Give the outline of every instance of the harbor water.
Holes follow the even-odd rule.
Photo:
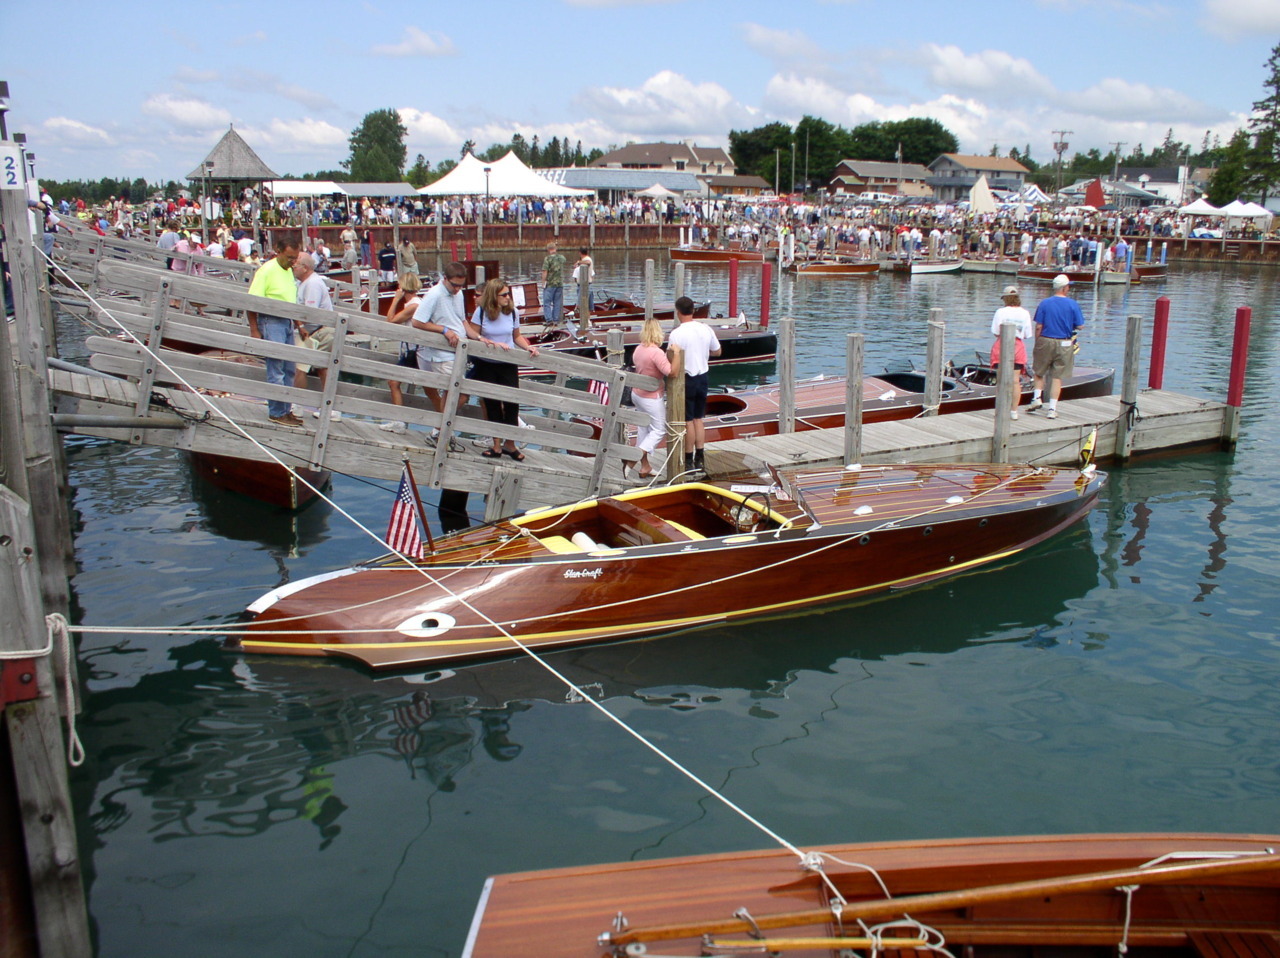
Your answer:
[[[336,661],[234,655],[209,636],[138,634],[133,628],[228,623],[266,589],[375,555],[379,548],[326,503],[287,515],[202,485],[179,453],[81,438],[67,439],[79,570],[73,582],[76,620],[115,631],[85,633],[79,644],[86,702],[77,724],[89,757],[72,777],[96,952],[105,958],[168,954],[356,958],[459,955],[485,876],[510,871],[764,847],[773,840],[673,766],[678,763],[790,842],[807,848],[863,840],[1102,831],[1280,831],[1280,421],[1280,299],[1270,267],[1174,267],[1166,283],[1075,290],[1087,317],[1079,363],[1119,367],[1129,313],[1150,321],[1158,295],[1173,302],[1165,388],[1220,401],[1226,393],[1235,307],[1253,307],[1253,334],[1240,443],[1235,451],[1175,456],[1116,470],[1087,521],[1021,556],[961,577],[822,612],[553,653],[546,660],[671,760],[645,748],[533,660],[514,658],[441,671],[377,675]],[[868,374],[889,363],[923,362],[929,309],[942,309],[949,355],[990,347],[989,321],[1008,276],[972,275],[774,281],[773,316],[797,319],[798,375],[843,374],[846,333],[865,332]],[[656,258],[658,299],[671,299],[674,274],[663,252],[597,256],[598,286],[640,297],[646,255]],[[334,500],[373,529],[385,528],[393,484],[336,476]],[[725,311],[727,272],[723,267],[689,266],[687,291]],[[772,365],[717,369],[713,382],[729,388],[773,379]],[[758,312],[760,269],[741,269],[741,308]],[[61,316],[64,356],[83,357],[83,329]],[[541,258],[505,259],[508,275],[536,275]],[[1049,290],[1042,284],[1022,286],[1029,307]],[[627,903],[619,900],[600,916],[600,932]]]

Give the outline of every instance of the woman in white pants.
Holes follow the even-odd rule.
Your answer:
[[[648,457],[665,435],[666,423],[664,394],[666,377],[671,374],[672,366],[667,353],[662,349],[663,331],[657,320],[651,318],[646,320],[642,329],[639,345],[635,349],[632,360],[637,373],[658,378],[659,387],[652,392],[634,388],[632,392],[634,406],[649,415],[649,423],[638,428],[636,445],[642,452],[638,474],[640,478],[648,478],[654,474]]]

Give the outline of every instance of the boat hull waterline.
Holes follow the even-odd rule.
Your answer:
[[[767,483],[697,482],[635,491],[522,516],[437,539],[433,554],[412,564],[392,555],[276,589],[250,605],[243,631],[230,642],[248,652],[348,656],[379,669],[511,654],[521,646],[554,647],[644,635],[828,604],[927,581],[1009,557],[1071,526],[1089,511],[1104,480],[1096,471],[1008,466],[932,465],[781,470]]]

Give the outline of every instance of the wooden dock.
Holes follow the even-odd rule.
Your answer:
[[[1083,441],[1096,429],[1095,456],[1101,461],[1221,445],[1228,411],[1227,404],[1194,398],[1163,390],[1149,390],[1139,393],[1131,435],[1129,456],[1117,455],[1117,444],[1123,441],[1120,426],[1125,407],[1118,396],[1060,401],[1057,420],[1022,409],[1019,420],[1009,423],[1006,454],[1009,461],[1057,464],[1077,462]],[[979,462],[996,460],[993,409],[862,425],[862,464],[890,463]],[[718,475],[757,469],[766,463],[776,465],[827,465],[844,462],[845,429],[827,429],[726,441],[707,447],[708,470]]]

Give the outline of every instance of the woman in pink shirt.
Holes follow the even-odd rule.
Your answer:
[[[637,373],[658,378],[659,387],[653,391],[633,389],[632,394],[635,407],[649,415],[649,423],[638,428],[636,445],[642,452],[638,474],[640,478],[650,478],[653,474],[648,456],[656,447],[665,434],[666,424],[664,394],[665,388],[665,378],[671,374],[672,368],[668,355],[662,348],[664,336],[662,328],[656,319],[650,318],[644,322],[639,344],[634,351],[632,360]]]

